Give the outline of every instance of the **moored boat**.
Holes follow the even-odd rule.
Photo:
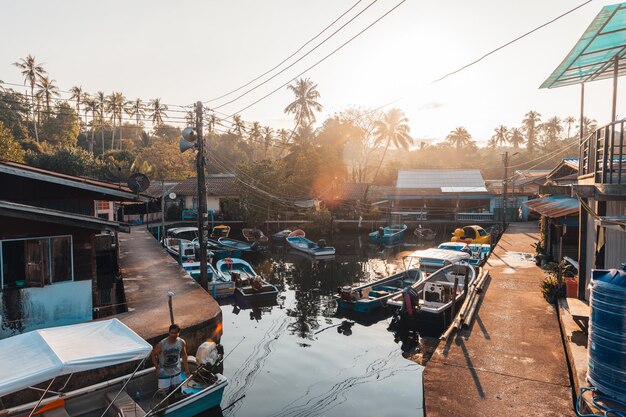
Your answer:
[[[258,245],[256,242],[250,243],[243,242],[235,239],[224,237],[216,239],[220,244],[227,249],[236,250],[245,252],[246,251],[252,251],[258,249]]]
[[[28,358],[28,366],[16,366],[10,361],[0,361],[0,396],[14,393],[52,379],[79,372],[96,370],[134,361],[145,361],[153,347],[117,319],[113,319],[32,331],[0,341],[0,357],[12,357],[19,351],[23,358]],[[142,416],[147,414],[158,414],[173,417],[184,417],[191,416],[220,404],[227,381],[223,375],[211,372],[214,365],[221,359],[215,354],[212,362],[207,355],[198,355],[204,358],[188,356],[189,367],[192,375],[183,377],[183,381],[175,391],[181,395],[171,395],[168,402],[157,400],[157,376],[154,368],[141,369],[141,363],[133,374],[111,379],[64,393],[45,391],[41,401],[9,407],[2,411],[2,416],[15,417],[36,413],[44,416],[75,417],[89,415],[99,415]],[[201,372],[207,378],[199,378]]]
[[[230,226],[226,225],[217,225],[212,228],[211,237],[216,238],[224,237],[228,237],[231,229]]]
[[[381,227],[376,231],[369,233],[371,243],[376,244],[391,244],[400,242],[403,238],[405,232],[407,228],[407,224],[393,224],[385,227]]]
[[[431,241],[435,239],[436,237],[436,232],[429,228],[424,228],[420,226],[414,229],[414,235],[419,239],[426,241]]]
[[[242,234],[247,242],[267,243],[268,237],[259,229],[253,228],[242,228]]]
[[[480,226],[476,225],[471,225],[469,226],[465,226],[461,228],[457,228],[452,235],[451,241],[456,242],[470,243],[485,244],[491,244],[491,235],[485,230]]]
[[[471,254],[463,251],[458,251],[436,248],[431,248],[423,250],[416,250],[406,257],[419,261],[419,267],[426,273],[435,271],[445,266],[463,261],[468,262],[471,258]]]
[[[287,237],[305,237],[306,235],[305,231],[301,229],[295,229],[289,233]]]
[[[216,267],[217,271],[234,282],[236,287],[235,293],[247,299],[272,299],[277,297],[278,291],[277,287],[264,280],[256,272],[249,263],[242,259],[238,258],[226,258],[217,262]]]
[[[448,250],[465,252],[470,254],[470,259],[467,261],[472,265],[476,266],[478,265],[482,265],[486,260],[490,254],[491,250],[491,245],[487,244],[468,244],[461,242],[445,242],[438,245],[438,248]]]
[[[321,240],[317,243],[314,242],[304,237],[295,236],[297,237],[289,237],[286,239],[288,244],[295,249],[317,257],[324,256],[335,255],[335,248],[331,246],[326,246],[325,241]]]
[[[400,294],[404,288],[413,284],[423,279],[424,275],[419,268],[410,268],[405,271],[356,287],[345,286],[340,288],[338,293],[335,297],[340,308],[349,309],[359,313],[368,313],[374,310],[385,306],[388,300],[394,296]]]
[[[176,258],[180,262],[190,259],[194,259],[196,255],[195,251],[195,247],[193,243],[193,239],[197,238],[197,228],[193,227],[181,227],[179,228],[174,228],[167,230],[166,236],[163,240],[163,244],[168,252]]]
[[[278,232],[272,235],[272,240],[275,242],[285,242],[286,239],[292,231],[293,230],[288,229],[284,229],[284,230]]]
[[[215,298],[227,297],[232,296],[235,290],[235,283],[221,274],[216,270],[210,262],[207,262],[207,268],[208,290],[211,295]],[[182,266],[190,275],[193,278],[199,282],[201,270],[200,267],[200,262],[196,261],[189,261],[187,262],[183,262]]]
[[[466,263],[458,263],[445,266],[436,271],[422,280],[412,285],[388,300],[388,305],[399,308],[399,314],[403,319],[416,320],[420,326],[427,327],[431,330],[443,330],[453,320],[452,313],[458,311],[466,295],[466,290],[476,277],[476,271],[474,267]]]

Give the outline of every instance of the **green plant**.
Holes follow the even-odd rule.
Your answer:
[[[565,286],[564,282],[560,281],[552,275],[547,275],[549,276],[545,277],[541,284],[541,290],[544,297],[550,304],[555,304],[559,297],[563,297],[565,294]]]

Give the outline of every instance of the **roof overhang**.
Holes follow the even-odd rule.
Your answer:
[[[537,212],[542,215],[553,218],[561,217],[579,212],[580,208],[580,204],[577,198],[561,196],[552,196],[530,200],[523,203],[525,205],[530,209]]]
[[[134,194],[121,188],[123,187],[116,188],[114,184],[109,184],[102,182],[79,177],[75,177],[63,174],[47,171],[25,166],[23,167],[18,164],[4,162],[0,164],[0,173],[2,173],[39,181],[85,190],[107,196],[118,198],[123,200],[149,202],[153,199],[151,197]]]
[[[539,88],[554,88],[610,78],[614,77],[614,67],[616,56],[618,60],[618,76],[626,75],[626,3],[605,6],[591,23],[580,39],[561,63]]]
[[[130,225],[128,224],[105,220],[100,218],[71,213],[38,207],[31,206],[0,200],[0,216],[4,216],[9,217],[35,221],[59,224],[100,231],[106,230],[130,233]]]
[[[615,230],[620,230],[618,231],[626,232],[626,216],[603,216],[605,217],[600,217],[595,221],[599,226]]]

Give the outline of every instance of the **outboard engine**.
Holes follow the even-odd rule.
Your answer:
[[[325,239],[319,239],[317,243],[320,248],[324,248],[326,247],[326,243]]]
[[[381,238],[384,236],[384,229],[383,227],[379,227],[378,230],[378,237]]]
[[[252,249],[253,250],[257,250],[259,247],[258,241],[257,243],[256,241],[254,242],[250,245],[251,250]]]
[[[201,344],[198,348],[195,356],[197,361],[198,367],[196,373],[192,379],[198,383],[209,384],[213,384],[217,379],[214,374],[218,365],[220,364],[223,357],[223,348],[219,345],[212,341],[208,341]]]

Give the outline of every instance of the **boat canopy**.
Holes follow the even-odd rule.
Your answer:
[[[471,258],[471,254],[465,252],[452,250],[434,248],[428,249],[415,251],[408,255],[409,258],[432,259],[440,259],[445,261],[449,261],[450,263],[454,263]]]
[[[116,318],[104,321],[90,322],[73,325],[37,330],[0,340],[0,396],[21,390],[58,376],[110,366],[145,358],[152,351],[152,346]]]

